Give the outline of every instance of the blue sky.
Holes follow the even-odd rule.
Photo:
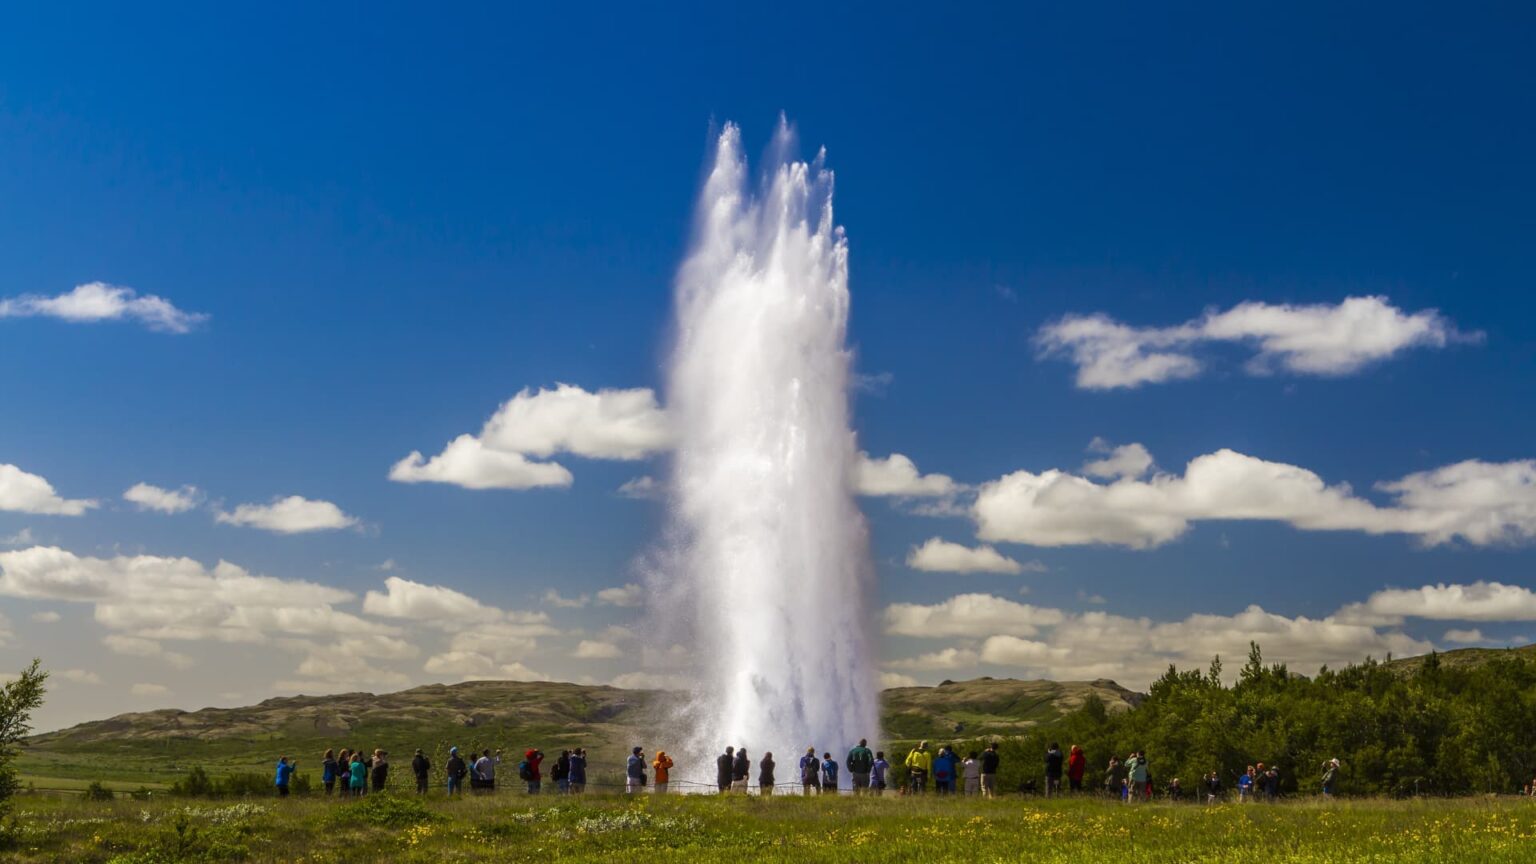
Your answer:
[[[896,453],[968,487],[1055,468],[1082,477],[1090,440],[1143,445],[1164,477],[1222,449],[1309,471],[1382,509],[1397,499],[1375,485],[1473,460],[1489,474],[1432,502],[1491,534],[1297,527],[1294,517],[1231,521],[1194,516],[1176,537],[1129,544],[1110,536],[1064,546],[983,537],[1022,572],[951,575],[909,567],[908,554],[931,538],[978,547],[974,487],[939,503],[926,496],[865,496],[879,572],[889,673],[924,681],[981,674],[1088,674],[1108,665],[1052,628],[1148,632],[1119,677],[1137,685],[1166,661],[1281,627],[1271,641],[1305,668],[1334,637],[1334,662],[1394,647],[1450,646],[1449,629],[1499,645],[1536,637],[1530,540],[1536,532],[1536,329],[1531,298],[1536,69],[1528,58],[1536,16],[1519,5],[1346,7],[1330,4],[1217,7],[836,4],[739,11],[701,3],[626,10],[609,3],[545,8],[273,5],[243,9],[52,4],[10,11],[0,45],[0,298],[55,297],[101,281],[206,317],[176,334],[131,317],[83,323],[45,314],[0,316],[0,463],[47,481],[60,499],[100,502],[75,517],[0,506],[0,534],[13,554],[50,546],[106,569],[118,555],[217,563],[352,594],[334,605],[362,624],[265,629],[267,651],[129,606],[147,602],[16,581],[23,562],[0,563],[5,666],[39,655],[62,671],[44,726],[132,708],[251,701],[280,690],[393,685],[494,672],[602,681],[640,672],[624,642],[646,626],[643,607],[599,602],[597,592],[626,585],[664,523],[660,504],[616,495],[626,481],[664,471],[663,454],[632,461],[554,454],[575,478],[570,487],[517,490],[390,482],[390,467],[414,450],[429,458],[525,388],[663,388],[671,289],[712,138],[727,119],[741,123],[751,153],[765,148],[781,110],[797,127],[805,156],[825,145],[850,243],[856,365],[880,383],[855,397],[860,446],[877,459]],[[1349,297],[1386,297],[1370,314],[1387,346],[1365,360],[1302,371],[1239,320],[1240,337],[1179,337],[1198,375],[1106,388],[1080,387],[1070,356],[1042,356],[1042,336],[1067,316],[1101,315],[1147,334],[1255,303],[1335,348],[1366,337],[1325,333]],[[522,648],[477,651],[421,624],[421,596],[360,608],[392,576],[471,599]],[[356,524],[291,534],[217,520],[290,495],[333,504]],[[953,637],[907,636],[898,618],[967,593],[992,597]],[[144,511],[121,495],[137,483],[199,489],[186,513]],[[1341,611],[1381,591],[1483,585],[1423,595],[1417,612]],[[352,627],[378,644],[338,647],[324,641]],[[1234,619],[1253,603],[1291,623]]]

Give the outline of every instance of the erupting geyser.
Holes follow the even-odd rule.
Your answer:
[[[706,758],[727,744],[749,747],[755,762],[765,749],[777,751],[780,782],[796,782],[795,758],[808,745],[841,753],[862,737],[876,738],[878,685],[872,656],[868,598],[873,584],[865,526],[850,485],[858,449],[849,422],[850,356],[844,344],[849,306],[846,241],[832,214],[832,175],[822,165],[775,158],[754,194],[737,127],[728,125],[719,137],[717,151],[699,203],[695,243],[679,274],[676,292],[677,331],[668,402],[678,438],[671,491],[675,556],[664,595],[692,607],[689,622],[699,698],[692,704],[693,753]],[[789,153],[792,133],[781,123],[774,153]]]

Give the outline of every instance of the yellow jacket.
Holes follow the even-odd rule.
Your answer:
[[[668,782],[668,773],[670,769],[674,764],[673,760],[661,751],[653,762],[654,774],[654,782],[659,783],[664,783]]]
[[[922,770],[931,774],[933,757],[931,752],[926,750],[914,748],[909,754],[905,761],[905,766],[910,769]]]

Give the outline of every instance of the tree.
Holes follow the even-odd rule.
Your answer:
[[[0,687],[0,812],[6,807],[19,786],[16,770],[12,764],[31,729],[30,721],[32,712],[43,704],[47,673],[40,670],[40,660],[35,660],[14,680]]]

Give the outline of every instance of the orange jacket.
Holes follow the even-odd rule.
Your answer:
[[[654,782],[659,784],[668,782],[668,774],[669,770],[674,764],[672,759],[666,755],[664,751],[658,751],[655,760],[653,761],[654,777]]]

